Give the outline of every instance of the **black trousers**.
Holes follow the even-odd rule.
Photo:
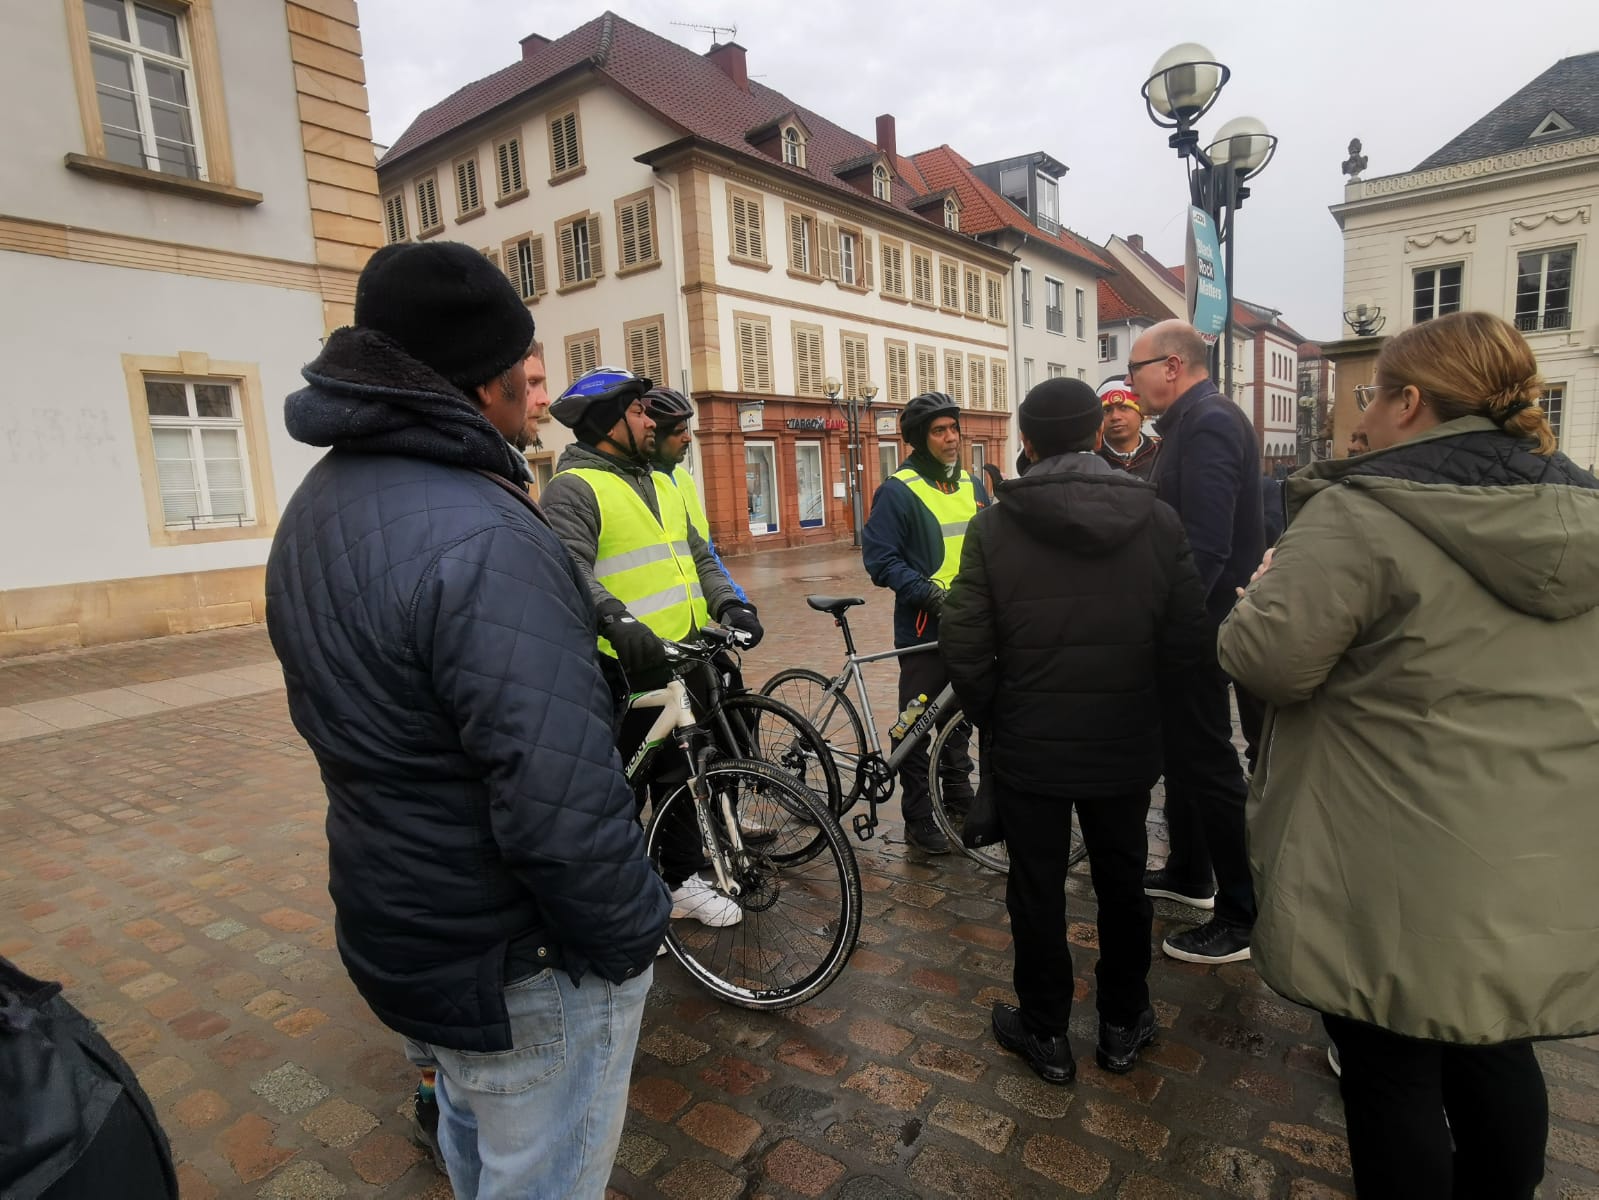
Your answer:
[[[1544,1080],[1530,1043],[1520,1042],[1489,1046],[1459,1046],[1407,1038],[1367,1024],[1324,1013],[1322,1022],[1339,1050],[1343,1097],[1355,1187],[1360,1200],[1530,1200],[1543,1176],[1548,1126],[1548,1099]]]
[[[1232,738],[1232,724],[1228,677],[1214,661],[1189,671],[1162,691],[1166,820],[1171,851],[1165,867],[1179,881],[1202,895],[1208,893],[1213,871],[1217,886],[1215,917],[1249,929],[1254,924],[1256,909],[1245,846],[1245,805],[1248,790]]]
[[[1014,984],[1025,1025],[1040,1037],[1066,1034],[1073,995],[1072,959],[1067,939],[1066,886],[1072,811],[1076,807],[1098,906],[1097,1008],[1102,1021],[1128,1026],[1150,1005],[1147,977],[1151,961],[1152,904],[1142,889],[1147,852],[1148,792],[1111,797],[1074,800],[1034,796],[1003,787],[996,779],[995,791],[1010,860],[1006,897],[1014,942]]]
[[[925,694],[930,702],[949,684],[941,656],[934,648],[898,658],[899,670],[898,704],[900,713],[918,694]],[[899,768],[902,814],[906,821],[931,818],[931,802],[928,780],[930,739],[924,739],[912,748]],[[969,753],[969,731],[965,737],[951,738],[942,768],[946,795],[969,798],[972,792],[972,764]],[[892,746],[898,747],[900,739],[891,739]]]

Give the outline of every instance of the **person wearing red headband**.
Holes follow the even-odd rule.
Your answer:
[[[1137,396],[1127,388],[1123,380],[1116,379],[1101,386],[1098,393],[1103,411],[1102,444],[1098,452],[1113,468],[1126,471],[1141,479],[1149,480],[1160,446],[1160,438],[1143,433],[1143,412]]]

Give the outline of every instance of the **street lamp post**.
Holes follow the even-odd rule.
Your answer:
[[[869,412],[878,390],[876,385],[869,381],[864,384],[860,395],[842,396],[842,384],[836,377],[828,376],[823,384],[829,400],[841,411],[846,423],[847,441],[846,484],[852,519],[852,545],[858,548],[861,544],[861,534],[863,526],[863,501],[860,474],[863,470],[860,437],[860,419]]]
[[[1157,126],[1173,130],[1168,144],[1188,163],[1191,203],[1211,216],[1224,251],[1224,270],[1227,286],[1224,344],[1217,349],[1213,370],[1223,376],[1226,393],[1232,398],[1234,263],[1234,214],[1251,192],[1245,183],[1261,172],[1275,153],[1277,140],[1257,118],[1240,117],[1226,123],[1207,147],[1201,149],[1196,123],[1211,109],[1231,74],[1202,44],[1183,43],[1166,52],[1157,61],[1141,90],[1150,118]]]

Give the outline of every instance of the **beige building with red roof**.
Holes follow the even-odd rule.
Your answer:
[[[535,35],[522,40],[520,59],[421,113],[382,158],[379,171],[388,240],[444,237],[478,246],[505,269],[534,313],[554,394],[596,364],[622,365],[691,394],[697,403],[697,470],[715,538],[727,551],[838,540],[850,534],[847,433],[826,384],[835,377],[845,398],[876,388],[874,407],[863,422],[858,473],[866,499],[901,460],[897,409],[920,391],[945,389],[962,404],[966,452],[978,462],[1007,462],[1016,392],[1007,301],[1012,255],[971,234],[960,188],[931,181],[896,149],[893,117],[878,118],[875,141],[861,138],[749,77],[745,48],[729,42],[701,55],[607,12],[554,41]],[[550,424],[534,472],[546,479],[569,435]]]

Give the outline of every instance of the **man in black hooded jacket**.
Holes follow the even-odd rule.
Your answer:
[[[1156,1029],[1147,986],[1153,908],[1142,887],[1150,790],[1162,770],[1159,677],[1203,660],[1208,633],[1203,593],[1180,522],[1149,485],[1098,457],[1102,406],[1089,384],[1064,378],[1047,380],[1030,391],[1017,412],[1029,468],[1025,477],[1001,484],[998,503],[973,519],[940,627],[939,648],[957,696],[982,733],[1010,862],[1006,896],[1015,946],[1014,982],[1020,1005],[995,1004],[992,1024],[999,1044],[1021,1055],[1048,1082],[1066,1084],[1076,1075],[1067,1033],[1074,982],[1066,933],[1065,889],[1072,809],[1077,809],[1098,904],[1098,1064],[1107,1071],[1127,1072]]]
[[[512,443],[525,436],[531,317],[507,279],[476,250],[454,242],[391,245],[375,253],[357,282],[354,325],[334,331],[285,409],[287,429],[298,441],[333,448],[308,473],[284,511],[267,566],[267,619],[296,727],[314,750],[328,798],[329,877],[340,954],[358,990],[380,1019],[405,1037],[414,1062],[438,1066],[439,1142],[457,1195],[600,1196],[620,1139],[631,1060],[669,906],[664,885],[652,869],[613,743],[612,696],[595,660],[595,610],[561,544],[525,491],[526,463]]]

